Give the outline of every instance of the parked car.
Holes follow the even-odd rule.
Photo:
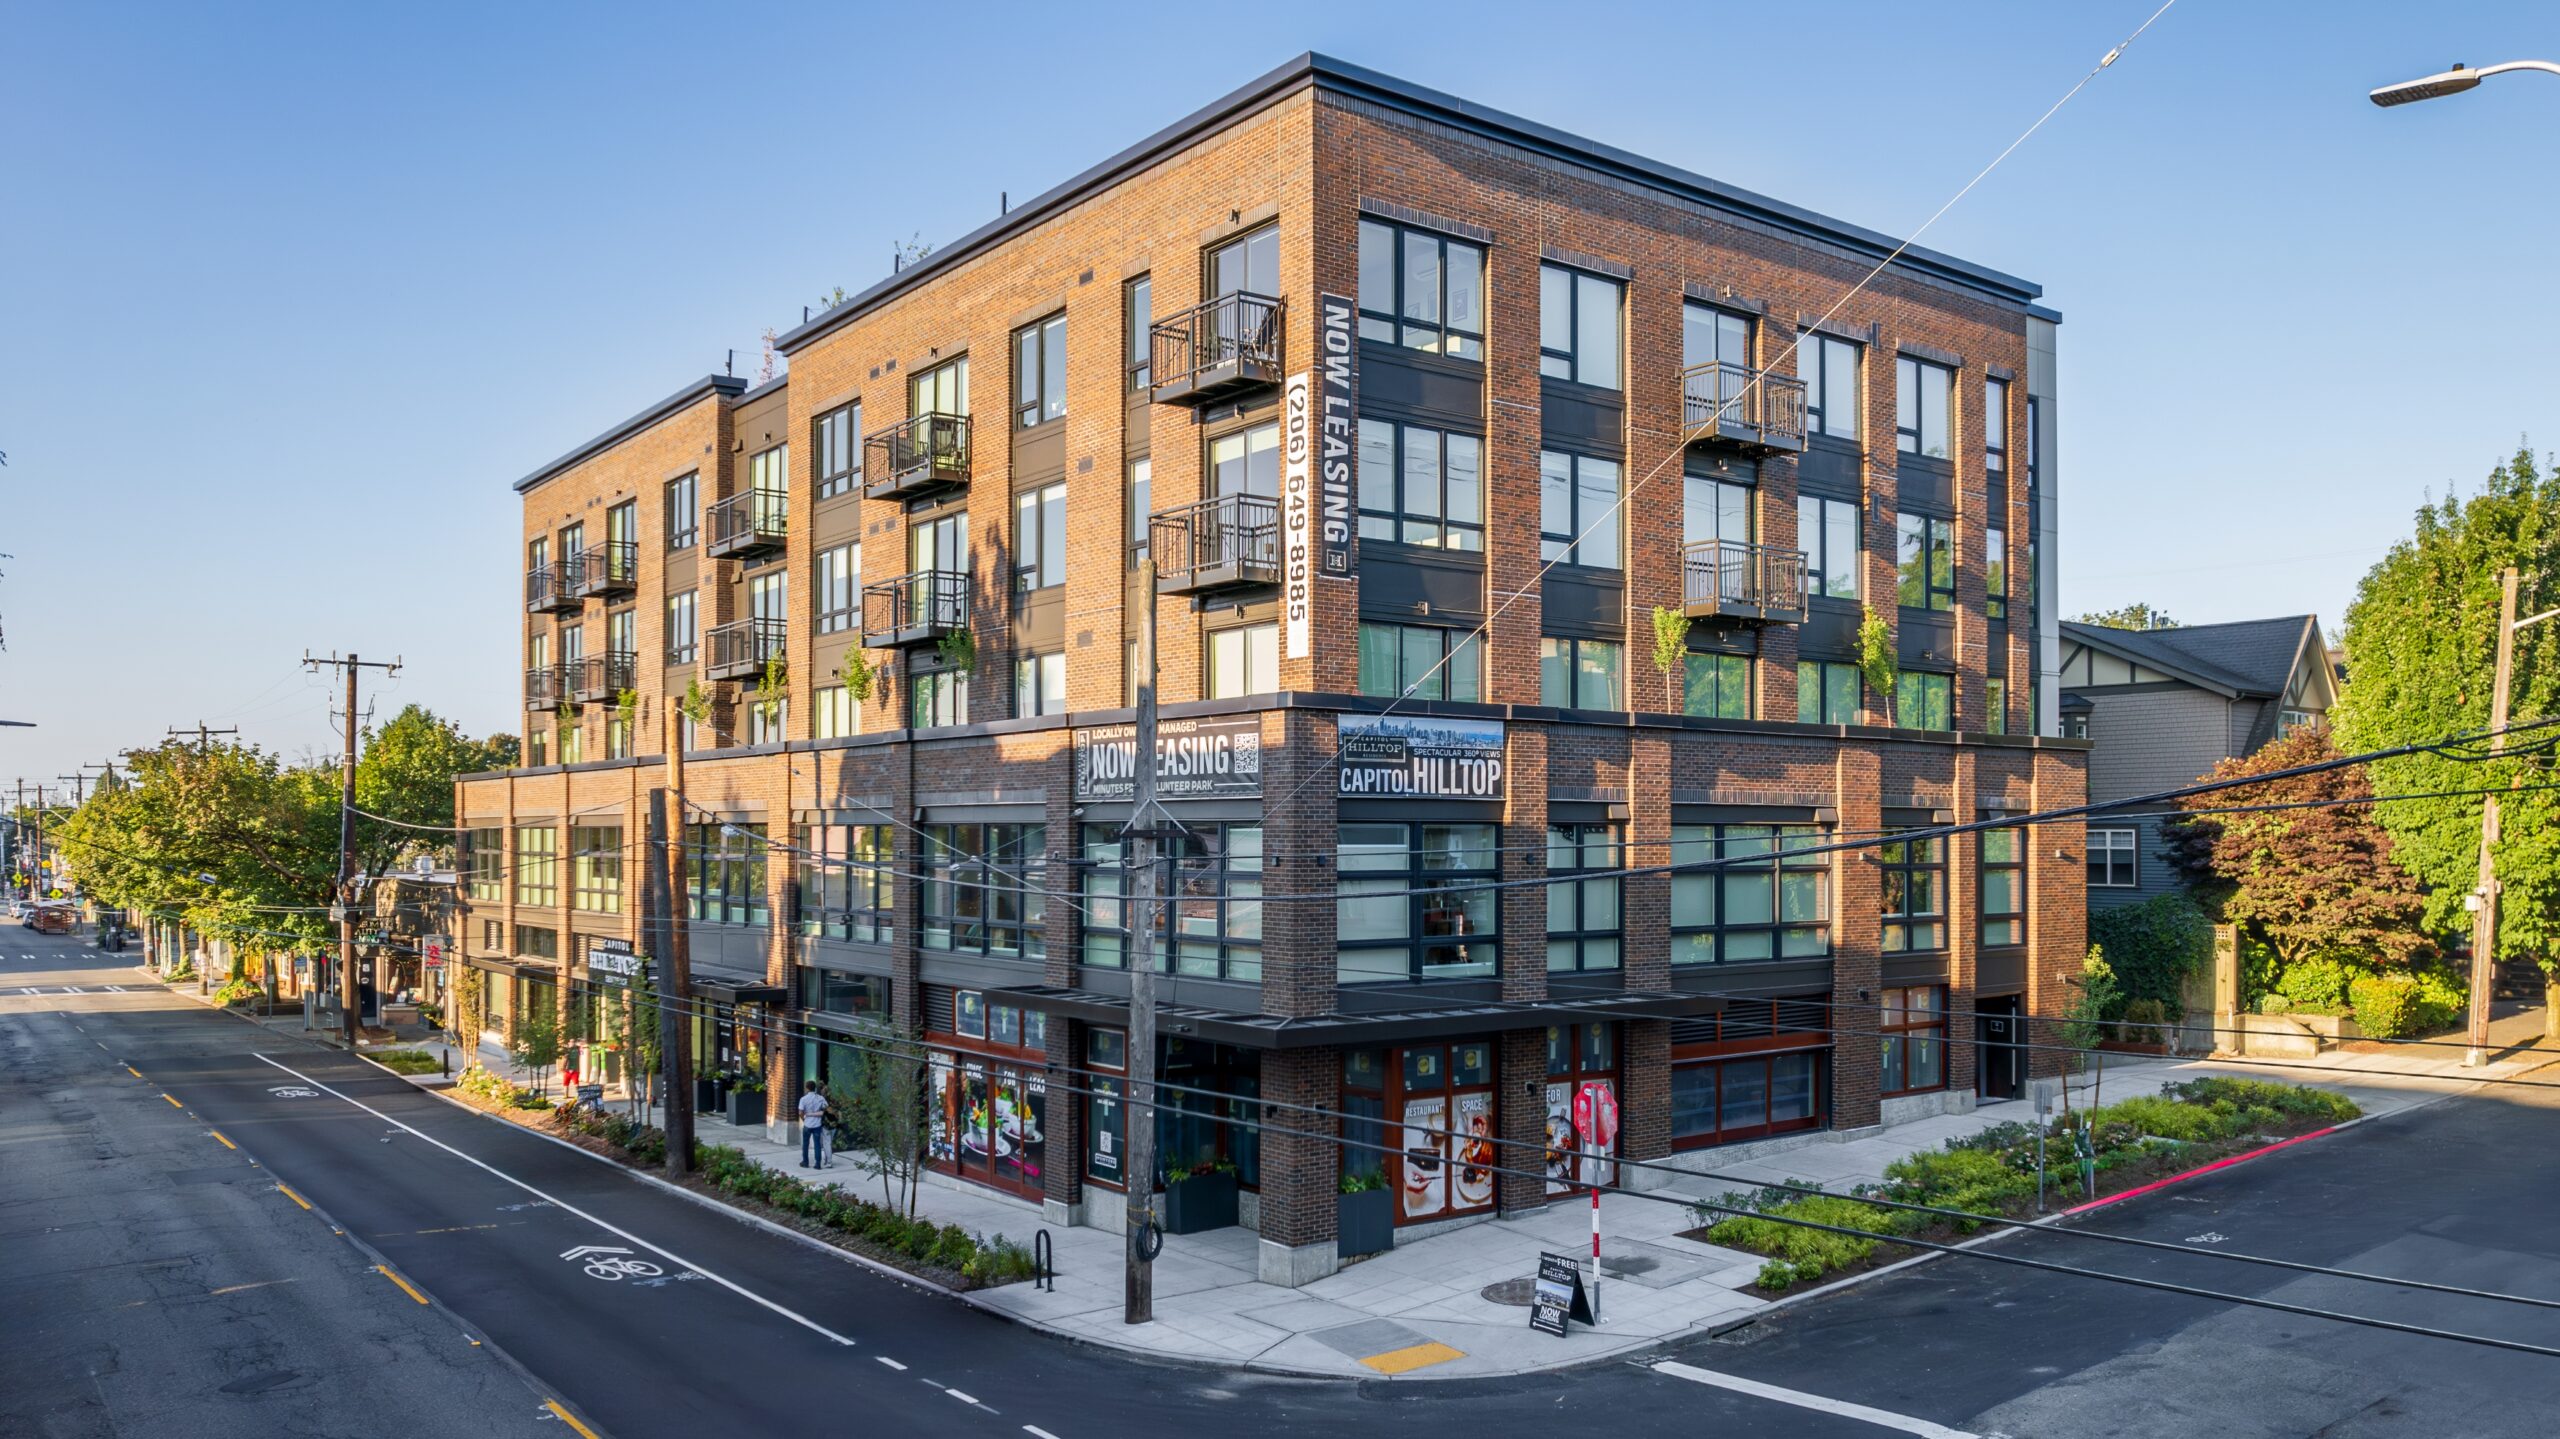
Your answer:
[[[32,907],[24,924],[42,933],[68,935],[75,929],[77,920],[76,911],[66,904],[42,903]]]

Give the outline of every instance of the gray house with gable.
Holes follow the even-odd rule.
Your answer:
[[[2123,799],[2190,783],[2226,759],[2244,757],[2298,726],[2324,724],[2340,682],[2315,615],[2134,632],[2073,622],[2061,624],[2061,721],[2064,734],[2095,742],[2088,765],[2091,802]],[[2161,820],[2092,817],[2087,831],[2088,903],[2093,910],[2138,902],[2181,885],[2161,853]]]

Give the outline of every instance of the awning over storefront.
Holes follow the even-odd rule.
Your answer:
[[[1462,1002],[1403,1011],[1290,1018],[1229,1012],[1176,1004],[1158,1005],[1160,1030],[1251,1049],[1292,1049],[1330,1045],[1362,1045],[1523,1029],[1544,1029],[1557,1024],[1619,1019],[1687,1018],[1720,1013],[1725,999],[1717,995],[1654,992],[1641,994],[1607,993],[1555,1003]],[[1054,986],[1022,986],[988,991],[1034,1011],[1089,1023],[1116,1026],[1126,1023],[1130,1007],[1124,997]]]
[[[734,1005],[741,1004],[777,1005],[787,1002],[790,993],[786,988],[771,984],[759,977],[696,973],[691,976],[691,988],[695,996],[718,1003]]]

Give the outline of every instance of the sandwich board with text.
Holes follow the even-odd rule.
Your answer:
[[[1572,1257],[1542,1251],[1534,1287],[1530,1315],[1531,1327],[1561,1337],[1566,1334],[1569,1319],[1593,1326],[1596,1321],[1585,1291],[1581,1268]]]

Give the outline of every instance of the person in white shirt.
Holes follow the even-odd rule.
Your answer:
[[[804,1092],[797,1104],[802,1120],[802,1139],[800,1167],[827,1168],[824,1118],[827,1107],[816,1080],[804,1081]]]

